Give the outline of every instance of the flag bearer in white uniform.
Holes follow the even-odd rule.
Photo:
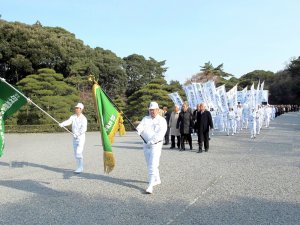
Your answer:
[[[77,169],[73,172],[77,174],[83,172],[83,152],[85,141],[85,134],[87,130],[87,120],[85,116],[82,113],[84,106],[82,103],[78,103],[75,107],[75,114],[73,115],[67,120],[59,124],[60,127],[63,127],[68,126],[72,124],[72,133],[74,134],[73,139],[73,144],[74,154],[76,161],[77,165]]]
[[[233,108],[229,108],[229,111],[227,115],[227,135],[229,135],[230,131],[232,131],[232,135],[234,135],[235,125],[235,121],[234,121],[236,116],[234,110],[233,112]]]
[[[243,118],[241,117],[243,117],[242,113],[243,109],[241,104],[238,104],[236,112],[236,133],[240,133],[238,132],[242,130],[242,124]]]
[[[257,122],[256,117],[257,117],[255,108],[252,108],[251,112],[249,114],[249,126],[251,135],[251,139],[254,138],[256,138],[256,120]]]
[[[164,137],[166,133],[167,129],[167,123],[164,117],[159,115],[159,105],[155,102],[151,102],[149,108],[149,115],[144,117],[136,129],[137,129],[138,134],[142,136],[146,142],[143,145],[144,153],[147,165],[148,173],[148,180],[149,184],[145,193],[152,194],[154,186],[160,184],[161,182],[158,168],[161,154]]]
[[[256,112],[256,134],[260,135],[258,134],[260,134],[261,126],[261,118],[263,117],[262,113],[261,108],[259,105],[258,108]]]
[[[216,117],[217,115],[215,109],[214,111],[214,107],[213,109],[211,106],[210,111],[212,118],[213,124],[216,124]],[[214,131],[212,128],[211,130],[211,134],[213,137],[214,133]]]

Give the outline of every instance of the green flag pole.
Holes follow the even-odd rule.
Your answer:
[[[129,123],[136,132],[137,130],[136,128],[131,121],[122,111],[113,101],[103,89],[102,90],[102,91],[105,95],[115,107],[124,117]],[[95,79],[95,76],[93,75],[89,75],[88,80],[93,82],[96,83],[97,83]],[[147,143],[145,139],[144,139],[142,135],[139,135],[142,139],[145,142],[143,143]]]
[[[58,124],[60,123],[53,117],[48,113],[45,111],[30,99],[27,97],[22,93],[10,84],[8,82],[7,83],[5,79],[0,77],[1,81],[3,81],[5,83],[21,95],[25,98],[26,98],[28,102],[32,104],[48,116],[54,121]],[[65,127],[61,127],[63,128],[68,132],[73,135],[75,135],[72,132]]]

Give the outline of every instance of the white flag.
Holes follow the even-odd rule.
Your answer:
[[[216,107],[217,105],[215,97],[216,95],[216,89],[214,81],[208,81],[204,83],[203,84],[204,91],[206,94],[208,103],[207,101],[207,103],[209,107],[217,108]]]
[[[237,105],[237,85],[236,85],[231,89],[227,92],[227,94],[228,102],[229,106],[235,109],[236,109]]]
[[[197,104],[203,103],[207,103],[207,101],[204,93],[203,88],[201,84],[202,83],[192,83],[194,89],[195,95],[196,93]]]
[[[256,100],[255,95],[256,97],[255,93],[254,82],[251,86],[250,92],[250,96],[249,107],[252,108],[256,108]]]
[[[189,86],[185,86],[183,87],[187,97],[189,105],[190,108],[195,109],[196,109],[197,103],[197,101],[195,93],[192,85],[187,85]]]
[[[220,99],[220,103],[219,110],[224,113],[227,113],[229,111],[228,108],[228,104],[226,92],[225,87],[225,85],[222,85],[216,88],[216,92],[217,92]]]
[[[264,80],[261,84],[258,97],[258,103],[261,104],[262,104],[263,100],[263,94],[264,82]]]
[[[181,108],[183,103],[182,99],[178,93],[179,92],[175,92],[167,95],[171,98],[172,102],[173,100],[174,105],[178,105],[181,110]]]

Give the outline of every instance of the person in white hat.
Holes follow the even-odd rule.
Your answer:
[[[142,136],[145,141],[143,145],[143,148],[148,170],[148,181],[149,183],[145,193],[152,194],[154,186],[160,184],[161,182],[159,171],[159,164],[162,148],[164,137],[166,133],[167,129],[167,123],[164,117],[159,115],[159,105],[155,102],[151,102],[149,108],[149,115],[144,117],[140,123],[137,127],[137,133]]]
[[[85,141],[85,134],[87,130],[87,120],[85,116],[82,113],[84,106],[82,103],[78,103],[75,107],[75,114],[73,115],[67,120],[59,124],[60,127],[63,127],[68,126],[72,124],[72,133],[74,134],[73,139],[73,145],[75,160],[76,158],[77,167],[74,173],[78,174],[82,172],[83,172],[83,152]]]

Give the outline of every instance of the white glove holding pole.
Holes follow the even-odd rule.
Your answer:
[[[60,128],[61,127],[64,127],[62,123],[59,123]]]

